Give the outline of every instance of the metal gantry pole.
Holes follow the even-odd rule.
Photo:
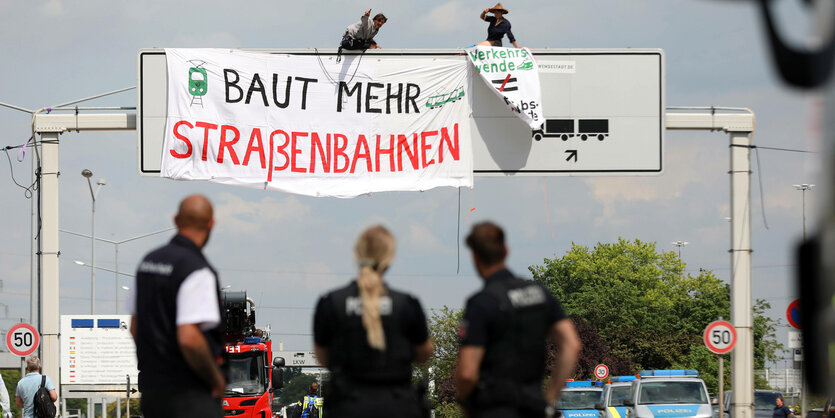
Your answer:
[[[665,116],[666,130],[721,130],[730,133],[731,232],[731,322],[737,330],[737,343],[732,353],[732,386],[731,413],[734,418],[753,418],[754,379],[753,372],[753,322],[751,284],[751,271],[750,176],[750,163],[751,135],[754,131],[755,121],[754,113],[750,109],[740,108],[723,108],[719,107],[697,108],[669,108]],[[670,109],[679,109],[687,113],[670,113]]]
[[[38,245],[39,225],[38,212],[40,196],[33,194],[30,199],[31,212],[30,227],[30,252],[30,309],[29,324],[40,330],[40,318],[38,313],[39,309],[38,303],[40,299],[38,298],[40,274],[39,273],[39,258],[37,254],[39,250]],[[31,159],[32,163],[32,182],[29,184],[35,184],[35,180],[39,180],[39,173],[35,172],[40,168],[36,164],[36,159],[34,154]],[[33,140],[33,148],[38,146]]]
[[[41,348],[42,369],[51,379],[60,391],[61,386],[59,342],[58,338],[60,317],[59,276],[59,135],[69,129],[78,130],[136,130],[136,114],[64,115],[39,113],[35,115],[33,126],[36,134],[41,136],[41,178],[39,190],[39,207],[41,216],[38,251],[38,264],[40,272],[39,293]]]
[[[808,410],[808,404],[807,391],[808,387],[806,379],[807,379],[807,374],[805,358],[806,352],[804,347],[802,351],[804,358],[801,362],[801,413],[806,414]],[[811,190],[814,186],[814,184],[809,184],[805,183],[803,184],[797,184],[793,185],[794,188],[801,191],[802,195],[802,237],[804,244],[807,240],[806,227],[806,202],[805,195],[806,191]]]
[[[39,257],[41,276],[39,293],[41,301],[40,305],[41,339],[42,365],[43,373],[49,376],[59,388],[60,380],[59,365],[60,367],[59,350],[59,243],[58,225],[59,217],[59,138],[60,132],[45,132],[41,131],[41,170],[40,200],[41,222]]]
[[[737,331],[737,344],[732,353],[732,382],[733,392],[731,402],[731,415],[735,418],[753,418],[753,394],[754,390],[753,361],[753,326],[751,272],[750,180],[751,176],[750,160],[751,140],[748,132],[730,132],[730,138],[731,227],[731,321]]]

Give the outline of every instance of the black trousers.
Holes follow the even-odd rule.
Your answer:
[[[545,416],[544,409],[542,413],[531,411],[524,411],[515,407],[504,405],[494,405],[496,406],[481,408],[473,408],[471,411],[471,418],[520,418],[522,417],[529,418],[533,417],[538,418]]]
[[[406,418],[422,418],[416,393],[409,387],[398,387],[396,388],[358,388],[349,395],[342,397],[331,405],[325,404],[325,415],[338,418],[346,417],[381,418],[401,417]]]
[[[371,40],[364,40],[349,38],[343,38],[340,44],[341,49],[350,50],[365,50],[370,48],[371,44]]]
[[[489,379],[486,381],[482,381],[473,396],[473,402],[471,413],[473,418],[498,418],[502,417],[513,418],[517,417],[534,418],[544,417],[546,405],[542,392],[541,383],[537,382],[527,383],[514,382],[510,380]]]
[[[207,389],[203,388],[167,388],[143,388],[141,400],[141,410],[145,418],[223,418],[223,411],[221,405],[221,400],[211,397]]]

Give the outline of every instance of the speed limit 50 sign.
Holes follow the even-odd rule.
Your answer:
[[[732,350],[736,342],[737,336],[736,330],[728,321],[714,321],[707,326],[704,332],[704,340],[705,344],[710,351],[717,354],[725,354]]]
[[[30,324],[21,323],[13,326],[8,332],[6,336],[6,345],[10,352],[17,356],[24,357],[33,353],[37,350],[39,343],[39,333]]]

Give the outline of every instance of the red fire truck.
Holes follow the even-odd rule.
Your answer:
[[[229,366],[228,380],[223,401],[224,415],[242,418],[273,418],[278,416],[272,409],[273,392],[283,386],[283,367],[285,363],[283,358],[277,357],[271,361],[272,354],[269,328],[263,329],[255,329],[255,302],[246,296],[246,291],[229,291],[223,290],[221,300],[225,328],[225,349],[228,354]]]

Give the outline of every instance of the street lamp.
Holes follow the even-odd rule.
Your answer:
[[[73,260],[74,263],[80,266],[91,267],[100,270],[114,273],[120,275],[122,275],[130,277],[135,277],[135,275],[130,273],[122,272],[115,270],[99,266],[92,266],[92,265],[79,260]],[[121,286],[124,287],[126,286]]]
[[[92,211],[91,234],[91,261],[93,268],[91,268],[91,315],[93,315],[95,310],[95,207],[96,199],[101,187],[107,183],[104,179],[99,179],[96,183],[98,187],[93,192],[92,184],[90,179],[93,174],[88,168],[81,171],[81,175],[87,179],[88,184],[92,200]]]
[[[116,292],[116,313],[119,314],[119,299],[118,295],[119,279],[119,274],[134,277],[134,275],[123,273],[119,271],[119,264],[118,259],[119,249],[119,245],[125,243],[169,231],[176,229],[175,227],[170,227],[164,229],[136,236],[124,240],[116,241],[106,239],[98,237],[92,238],[95,240],[109,243],[114,245],[115,251],[115,270],[109,270],[98,267],[95,268],[109,271],[114,273]],[[91,236],[70,231],[64,230],[60,230],[60,232],[87,238],[91,238]],[[76,264],[83,263],[76,260]],[[83,266],[88,264],[79,264]]]
[[[805,194],[807,190],[810,190],[816,185],[812,184],[796,184],[792,186],[797,190],[802,191],[802,214],[803,236],[803,241],[806,242],[806,231]],[[807,411],[807,394],[806,375],[805,364],[801,364],[801,389],[802,393],[801,400],[802,411]]]
[[[803,240],[806,241],[806,221],[805,206],[806,208],[805,199],[805,192],[812,189],[816,185],[812,184],[796,184],[792,186],[798,190],[802,191],[802,198],[803,204],[802,209],[803,219],[802,217],[803,227]]]
[[[681,258],[681,247],[685,246],[690,242],[684,241],[673,241],[672,244],[677,247],[678,247],[678,254],[680,260]]]

